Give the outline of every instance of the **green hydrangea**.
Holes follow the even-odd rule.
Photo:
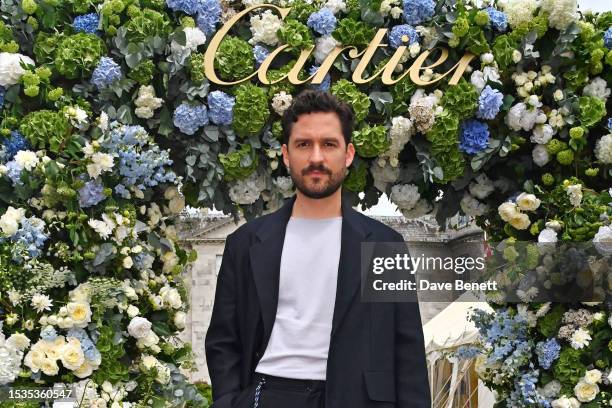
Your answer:
[[[472,53],[476,55],[482,54],[490,51],[490,47],[482,29],[477,26],[471,26],[467,34],[464,39],[466,44],[466,49]]]
[[[563,384],[572,384],[572,390],[573,392],[573,387],[582,377],[586,371],[586,368],[581,360],[582,351],[574,349],[570,347],[564,347],[561,351],[557,360],[553,364],[552,370],[554,375],[554,378],[558,380]]]
[[[583,126],[590,127],[600,122],[602,118],[606,115],[606,111],[605,102],[601,99],[597,97],[593,96],[581,96],[578,101],[579,107],[579,118]]]
[[[137,8],[132,13],[133,15],[124,26],[126,30],[126,39],[131,43],[139,43],[155,36],[164,37],[168,35],[172,29],[168,16],[164,13],[149,9],[141,10]]]
[[[542,183],[547,186],[551,186],[555,183],[555,179],[553,175],[550,173],[546,173],[541,176]]]
[[[556,158],[558,162],[562,165],[568,166],[571,165],[574,159],[574,154],[572,150],[568,149],[561,151],[557,153]]]
[[[219,154],[218,158],[224,170],[224,181],[230,181],[240,180],[247,177],[257,169],[258,163],[258,157],[250,144],[242,144],[238,150],[227,154]]]
[[[488,12],[485,10],[479,10],[474,17],[474,20],[477,25],[481,26],[485,26],[489,23],[490,19]]]
[[[206,77],[205,78],[205,73],[204,60],[205,62],[204,54],[195,52],[192,52],[189,58],[188,66],[188,70],[190,75],[191,80],[198,83],[203,81]]]
[[[452,31],[455,36],[460,38],[464,36],[468,33],[469,29],[470,28],[468,19],[464,16],[456,19],[456,20],[452,27]]]
[[[296,20],[301,22],[305,24],[312,13],[318,10],[317,9],[314,3],[303,0],[296,0],[291,3],[291,9],[285,20],[285,21],[292,20]]]
[[[72,12],[75,14],[84,14],[88,12],[90,7],[91,7],[91,3],[89,1],[85,0],[68,0],[68,3],[71,3],[72,8]]]
[[[558,139],[552,139],[545,145],[549,154],[554,155],[563,150],[567,149],[567,143],[564,142]]]
[[[515,63],[512,61],[512,55],[517,46],[517,42],[507,35],[503,34],[496,37],[493,44],[492,50],[495,60],[499,64],[500,69],[504,70]]]
[[[445,108],[455,113],[459,119],[463,119],[472,116],[478,105],[478,94],[475,87],[469,82],[462,78],[461,79],[456,86],[450,86],[443,95],[441,103]]]
[[[375,126],[367,125],[362,128],[353,132],[352,137],[352,142],[358,155],[365,158],[376,157],[389,149],[390,141],[387,135],[387,130],[383,125]]]
[[[345,18],[340,20],[332,34],[334,38],[345,46],[351,45],[354,46],[367,46],[372,39],[375,33],[375,29],[364,22],[350,18]]]
[[[272,135],[278,140],[281,140],[283,136],[282,122],[279,120],[272,122],[271,131]]]
[[[459,125],[460,121],[456,113],[449,111],[445,109],[439,117],[437,117],[435,122],[431,129],[427,132],[426,137],[431,143],[431,156],[442,169],[443,173],[443,178],[437,180],[440,184],[445,184],[455,179],[463,174],[465,166],[465,160],[458,146]]]
[[[55,58],[56,50],[59,44],[63,38],[63,34],[54,35],[43,32],[39,32],[36,36],[36,38],[34,42],[33,51],[37,64],[53,64]]]
[[[0,49],[3,49],[7,44],[14,43],[14,39],[13,34],[11,28],[6,25],[3,21],[0,21]]]
[[[245,83],[238,86],[235,93],[236,101],[233,110],[233,121],[232,126],[238,136],[245,138],[259,134],[265,125],[270,113],[268,106],[268,101],[265,90],[251,83]]]
[[[214,63],[216,71],[221,79],[228,81],[237,80],[244,78],[251,74],[254,70],[254,58],[251,46],[246,41],[234,36],[225,36],[221,42],[217,51]]]
[[[531,244],[527,244],[525,248],[525,255],[524,266],[527,270],[536,268],[539,264],[540,253],[539,253],[537,245]],[[534,223],[533,225],[538,225],[538,223]]]
[[[59,43],[57,47],[54,62],[54,66],[59,73],[69,79],[74,79],[84,77],[89,77],[97,65],[101,57],[107,54],[106,46],[102,40],[94,34],[82,33],[77,34],[65,37]]]
[[[355,114],[355,122],[361,122],[366,118],[368,114],[371,102],[368,96],[360,91],[355,84],[345,79],[340,79],[331,86],[331,93],[334,95],[340,100],[351,105]]]
[[[567,80],[568,86],[571,89],[575,89],[584,85],[588,82],[589,77],[586,68],[582,67],[574,70],[570,70],[563,73],[563,77]]]
[[[360,1],[358,0],[348,0],[344,3],[346,3],[347,17],[355,20],[359,20],[361,18],[361,14]]]
[[[314,40],[309,28],[304,24],[296,20],[286,20],[285,22],[278,31],[278,36],[281,41],[289,45],[291,49],[300,53],[302,49],[308,48],[310,46],[314,46]]]
[[[47,93],[47,97],[48,101],[54,102],[58,100],[63,94],[63,88],[59,87],[53,89]]]
[[[409,76],[405,76],[391,88],[391,93],[393,98],[393,102],[391,104],[391,110],[393,115],[398,115],[405,114],[408,110],[410,99],[416,90],[416,86],[414,84],[410,79]]]
[[[141,85],[146,85],[150,83],[153,78],[153,75],[155,68],[153,61],[149,60],[143,60],[130,70],[128,77],[136,81]]]
[[[368,171],[367,166],[362,160],[357,164],[353,163],[351,167],[349,168],[349,172],[343,183],[343,187],[350,191],[358,193],[364,191],[366,186],[367,176]]]
[[[597,17],[596,24],[597,28],[601,30],[606,30],[610,27],[612,26],[612,11],[604,11],[606,12],[599,13]]]
[[[61,144],[70,134],[71,128],[70,124],[64,115],[60,112],[49,110],[34,111],[28,114],[21,120],[20,131],[24,137],[28,140],[31,145],[38,149],[43,149],[49,147],[51,151],[58,153]]]
[[[22,0],[21,5],[21,6],[23,10],[26,14],[34,14],[38,8],[37,3],[33,0]]]
[[[287,94],[293,94],[295,90],[295,86],[290,82],[286,80],[280,80],[279,82],[274,84],[268,85],[268,90],[267,94],[270,99],[276,94],[284,90]],[[279,69],[272,69],[267,71],[267,78],[271,81],[279,80],[289,72],[293,67],[295,65],[295,61],[291,61],[290,63],[284,65]]]

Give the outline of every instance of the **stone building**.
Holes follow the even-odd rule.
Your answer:
[[[241,219],[239,223],[235,223],[232,217],[224,215],[212,215],[205,212],[189,212],[181,217],[180,229],[181,245],[186,249],[195,249],[198,254],[197,260],[186,271],[185,279],[189,287],[191,307],[183,334],[183,340],[191,342],[196,359],[198,371],[192,374],[192,380],[196,381],[200,380],[209,381],[204,350],[204,341],[212,311],[217,275],[220,268],[226,237],[246,221]],[[470,223],[466,217],[457,217],[449,221],[449,228],[442,232],[433,218],[428,216],[415,219],[407,219],[402,216],[371,216],[401,233],[407,243],[411,256],[461,256],[469,253],[473,256],[481,250],[482,230]],[[437,299],[420,303],[420,309],[423,325],[452,301],[450,292],[448,299]],[[448,276],[438,274],[437,279],[448,280]]]

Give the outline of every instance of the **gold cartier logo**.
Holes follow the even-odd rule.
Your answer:
[[[383,84],[388,85],[393,85],[408,75],[414,84],[424,86],[437,82],[453,72],[449,84],[456,85],[475,55],[467,53],[449,70],[437,78],[430,81],[421,81],[419,72],[429,68],[433,69],[446,61],[448,57],[448,49],[437,47],[420,54],[408,69],[397,78],[391,77],[407,47],[403,45],[398,47],[393,55],[386,65],[367,79],[362,78],[364,71],[378,47],[386,47],[388,44],[380,44],[388,30],[383,28],[378,30],[368,47],[360,52],[353,46],[341,47],[337,46],[330,52],[317,71],[305,80],[300,80],[298,76],[314,48],[310,47],[302,50],[294,66],[286,75],[274,81],[267,80],[267,70],[276,56],[288,47],[287,43],[282,45],[269,54],[257,70],[245,78],[232,82],[223,81],[216,75],[214,67],[214,59],[221,41],[235,23],[241,18],[251,11],[258,8],[271,8],[277,10],[283,20],[289,12],[290,8],[283,8],[270,4],[260,4],[249,7],[233,16],[213,37],[205,53],[205,74],[209,81],[221,85],[234,85],[248,80],[257,75],[260,82],[265,85],[273,84],[286,80],[295,85],[306,83],[320,84],[336,59],[344,50],[348,49],[350,58],[362,57],[352,75],[352,81],[357,84],[365,84],[380,76]],[[441,51],[437,60],[430,65],[422,66],[425,61],[435,48]],[[407,38],[402,39],[407,43]]]

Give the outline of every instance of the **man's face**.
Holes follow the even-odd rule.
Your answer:
[[[347,146],[344,139],[340,120],[335,112],[314,112],[307,114],[302,114],[293,125],[288,144],[283,144],[282,149],[284,164],[289,167],[289,172],[297,189],[309,198],[324,198],[333,194],[342,184],[346,176],[346,169],[352,162],[354,155],[354,147],[352,143]]]

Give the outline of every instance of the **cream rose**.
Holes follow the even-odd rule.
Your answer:
[[[143,339],[151,333],[151,329],[152,325],[150,321],[143,317],[137,316],[131,320],[128,326],[128,333],[133,337],[139,339]]]
[[[80,302],[71,302],[67,304],[68,316],[73,320],[74,327],[81,328],[85,328],[91,320],[91,316],[92,312],[88,303]]]
[[[80,368],[85,361],[84,354],[79,340],[75,338],[71,338],[66,345],[63,346],[61,359],[63,366],[70,370],[75,370]]]
[[[599,388],[597,384],[590,384],[585,381],[581,380],[576,385],[574,388],[575,395],[580,402],[589,402],[595,399],[595,398],[599,392]]]
[[[535,211],[540,205],[541,201],[533,194],[528,194],[523,192],[517,197],[516,201],[519,208],[525,211]]]

